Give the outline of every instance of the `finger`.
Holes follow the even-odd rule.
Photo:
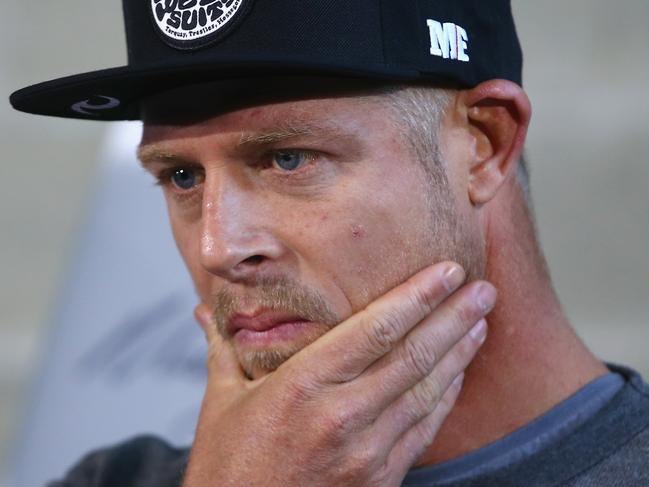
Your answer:
[[[412,467],[422,456],[431,445],[440,428],[455,404],[461,391],[464,377],[462,372],[445,392],[434,411],[427,415],[412,428],[404,434],[391,451],[386,462],[387,471],[393,473],[398,485]]]
[[[449,262],[444,262],[427,268],[413,276],[404,283],[391,290],[368,306],[339,325],[296,355],[296,361],[301,360],[312,364],[316,355],[320,364],[327,364],[326,368],[319,368],[313,372],[320,375],[317,379],[322,382],[339,383],[351,380],[359,375],[370,365],[391,350],[409,331],[436,308],[448,295],[459,287],[465,278],[465,273],[459,265]]]
[[[194,314],[201,327],[205,333],[208,345],[208,351],[207,366],[210,377],[210,382],[215,381],[228,384],[245,381],[246,377],[242,370],[232,345],[221,336],[213,322],[211,310],[204,304],[200,304],[195,309]]]
[[[391,351],[374,364],[353,382],[357,394],[368,396],[368,406],[378,414],[406,392],[431,374],[440,361],[469,331],[473,326],[491,310],[495,303],[497,292],[491,284],[484,282],[475,282],[465,286],[447,299],[432,313],[415,328]],[[371,391],[371,397],[364,391]],[[440,379],[444,377],[433,375]]]
[[[410,430],[424,418],[434,412],[454,380],[461,375],[474,358],[477,352],[486,339],[487,325],[485,320],[481,319],[440,361],[431,374],[430,374],[401,396],[382,413],[372,426],[372,436],[380,443],[390,449],[404,433]]]
[[[209,307],[205,303],[201,303],[195,307],[194,311],[194,315],[197,321],[204,333],[207,342],[210,343],[213,337],[216,333],[216,328],[214,325],[212,317],[212,313]]]

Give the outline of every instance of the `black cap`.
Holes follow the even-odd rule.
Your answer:
[[[311,75],[407,82],[451,83],[460,87],[471,87],[490,79],[505,79],[522,84],[522,54],[511,13],[510,0],[123,0],[129,65],[57,79],[25,88],[11,95],[11,104],[18,110],[36,114],[96,120],[127,120],[140,118],[140,100],[154,94],[185,85],[220,80],[238,80],[262,76]]]

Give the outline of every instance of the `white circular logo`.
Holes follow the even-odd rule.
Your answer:
[[[226,33],[234,20],[244,10],[243,5],[249,3],[251,0],[151,0],[152,13],[154,22],[163,35],[163,39],[171,46],[182,49],[190,49],[202,47],[211,42],[221,35]]]

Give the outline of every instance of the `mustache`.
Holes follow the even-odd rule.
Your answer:
[[[317,291],[285,277],[257,279],[253,287],[246,287],[245,291],[238,291],[226,286],[213,295],[210,303],[213,310],[212,320],[218,331],[224,338],[228,338],[227,324],[235,314],[247,311],[260,309],[285,312],[296,315],[305,320],[319,323],[332,328],[341,322],[340,318],[328,304],[322,295]]]

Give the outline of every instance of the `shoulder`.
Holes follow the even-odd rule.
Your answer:
[[[643,381],[639,374],[627,368],[608,365],[611,369],[625,376],[628,384],[618,397],[592,426],[591,447],[600,454],[593,454],[591,458],[592,464],[567,484],[571,487],[582,487],[594,485],[607,485],[625,487],[641,487],[649,485],[649,384]]]
[[[591,487],[595,486],[636,487],[647,487],[649,483],[649,386],[637,372],[627,368],[608,365],[611,370],[624,378],[623,386],[609,402],[575,430],[561,437],[527,459],[497,471],[476,483],[466,485],[506,487],[523,485],[531,487]]]
[[[618,449],[605,457],[587,471],[573,479],[572,483],[566,484],[570,487],[588,487],[594,485],[626,487],[646,487],[649,483],[649,426],[648,426]]]
[[[160,438],[153,436],[139,436],[114,446],[92,452],[88,454],[68,472],[65,478],[51,483],[48,487],[72,487],[92,485],[98,487],[110,486],[167,487],[180,485],[190,449],[175,448]]]

